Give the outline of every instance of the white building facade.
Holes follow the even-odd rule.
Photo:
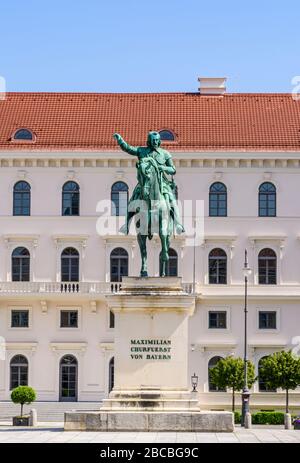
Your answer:
[[[19,384],[29,384],[37,390],[38,401],[101,401],[113,386],[114,321],[106,306],[105,295],[118,290],[122,275],[137,276],[140,269],[139,249],[135,237],[108,232],[99,234],[97,228],[100,212],[99,201],[112,200],[111,221],[121,223],[124,206],[136,183],[135,158],[111,146],[82,147],[75,136],[71,148],[62,143],[59,147],[52,132],[44,145],[38,145],[48,121],[37,112],[33,121],[21,111],[14,114],[14,124],[6,124],[0,151],[0,334],[4,338],[6,349],[0,364],[0,400],[9,400],[11,388]],[[153,121],[140,128],[140,138],[121,132],[120,115],[124,116],[120,108],[115,112],[104,115],[112,122],[107,137],[116,129],[134,145],[143,143],[149,129],[164,130],[165,146],[172,153],[177,172],[176,177],[179,201],[204,201],[204,238],[200,245],[193,246],[184,234],[173,238],[169,274],[181,276],[187,291],[196,291],[196,311],[190,320],[189,343],[190,376],[195,372],[199,377],[199,401],[203,409],[230,409],[231,392],[217,391],[209,383],[209,368],[218,358],[230,355],[243,356],[244,326],[244,282],[242,270],[246,248],[252,273],[249,279],[248,345],[250,358],[258,371],[260,359],[276,351],[293,348],[296,352],[300,343],[300,203],[298,199],[300,175],[300,148],[286,146],[286,142],[263,146],[262,141],[245,141],[241,132],[230,145],[210,147],[180,143],[180,130],[166,114],[153,111]],[[284,406],[284,392],[268,391],[263,383],[257,381],[252,389],[251,405],[255,409],[276,409]],[[149,275],[159,276],[160,241],[155,237],[148,245]],[[196,96],[205,100],[212,119],[218,121],[214,106],[220,99],[236,97],[227,95]],[[291,393],[291,409],[300,409],[300,391]],[[252,124],[254,115],[246,112],[248,119],[245,123],[251,132],[259,130]],[[13,94],[0,104],[7,105],[21,97]],[[34,108],[34,94],[28,94],[31,101],[29,112]],[[288,127],[294,124],[294,119],[284,121]],[[169,99],[176,99],[185,97],[174,94]],[[56,126],[59,132],[60,119],[57,115]],[[66,119],[71,115],[64,108]],[[262,118],[267,110],[262,106]],[[241,146],[241,140],[250,147]],[[227,129],[234,133],[235,127]]]

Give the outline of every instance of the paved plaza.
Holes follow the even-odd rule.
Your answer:
[[[259,427],[248,430],[237,427],[234,433],[204,433],[160,432],[147,433],[141,432],[108,432],[110,433],[96,432],[64,431],[60,423],[55,424],[51,423],[34,428],[17,428],[7,425],[0,425],[0,443],[104,443],[200,443],[300,443],[300,431],[296,430],[285,430],[282,426],[270,427]]]

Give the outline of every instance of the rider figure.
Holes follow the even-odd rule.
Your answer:
[[[150,176],[149,173],[151,168],[157,169],[159,173],[159,184],[160,192],[170,207],[170,212],[174,221],[174,226],[175,232],[179,234],[185,231],[180,221],[180,219],[175,190],[175,183],[167,178],[166,174],[174,176],[176,170],[170,153],[160,147],[161,141],[159,132],[149,132],[146,147],[134,147],[127,144],[119,134],[115,133],[114,137],[118,143],[121,149],[129,154],[137,156],[139,160],[137,164],[137,173],[138,183],[133,192],[128,205],[128,210],[125,226],[121,228],[121,231],[128,235],[130,222],[136,212],[130,212],[130,203],[134,201],[144,199],[144,195],[149,193],[149,185],[148,181]]]

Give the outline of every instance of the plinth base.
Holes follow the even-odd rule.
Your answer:
[[[122,391],[114,390],[110,392],[109,398],[104,399],[100,410],[102,412],[118,412],[143,411],[160,412],[164,411],[171,412],[200,412],[199,403],[197,397],[189,391],[166,391],[149,389],[143,390],[134,390]]]
[[[131,412],[127,411],[119,412],[65,412],[64,430],[113,432],[126,431],[154,432],[163,431],[198,432],[233,432],[234,428],[233,415],[231,412],[153,412],[141,411]]]

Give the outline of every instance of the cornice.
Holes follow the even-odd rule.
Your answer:
[[[86,350],[87,344],[86,342],[50,342],[50,346],[53,352],[58,351],[75,350],[84,352]]]
[[[28,351],[35,352],[38,344],[38,342],[9,342],[9,341],[5,343],[7,351],[8,350],[13,350]]]
[[[35,167],[42,168],[46,167],[74,169],[79,168],[120,168],[124,169],[129,168],[134,168],[136,163],[136,157],[128,155],[119,151],[54,151],[31,151],[24,150],[20,151],[0,151],[0,167],[5,168],[13,167],[20,168],[26,168]],[[235,168],[268,169],[287,168],[288,170],[300,167],[300,150],[298,151],[273,152],[263,151],[250,151],[240,152],[228,151],[192,151],[172,152],[173,159],[176,167],[191,169],[198,168],[221,169]]]

